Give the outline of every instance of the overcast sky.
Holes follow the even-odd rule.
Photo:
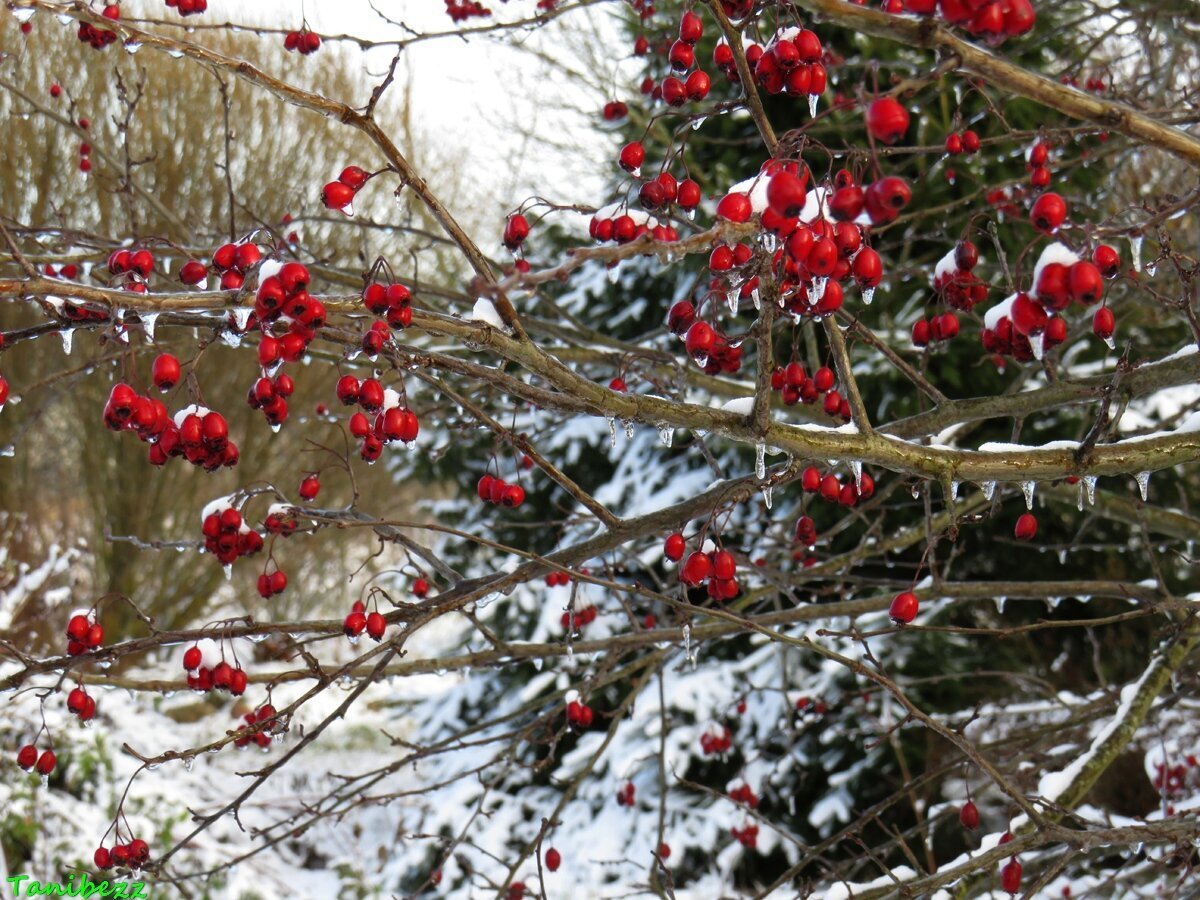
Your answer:
[[[598,99],[559,79],[550,79],[531,53],[513,49],[509,40],[448,37],[413,45],[406,51],[413,80],[413,97],[420,126],[479,173],[483,194],[476,201],[490,206],[501,201],[507,208],[534,192],[567,203],[597,203],[612,161],[612,141],[597,140],[593,128],[599,118]],[[249,8],[245,0],[210,0],[206,21],[266,22],[276,27],[299,26],[304,16],[315,31],[336,34],[349,33],[377,41],[406,36],[404,30],[390,25],[373,10],[371,0],[266,0]],[[455,30],[442,0],[374,0],[374,7],[420,33]],[[535,0],[490,1],[499,21],[528,17],[536,11]],[[364,79],[385,71],[393,51],[382,48],[363,57]],[[562,41],[551,40],[555,32],[548,29],[519,38],[535,48],[561,54]],[[564,115],[557,110],[565,101],[597,105],[589,120]],[[571,14],[591,18],[574,20],[583,28],[589,21],[616,34],[608,15],[588,12]],[[163,16],[162,0],[141,0],[129,8]],[[536,136],[532,145],[508,125],[517,121]],[[549,148],[550,142],[568,144],[566,149]],[[615,71],[600,74],[610,79]]]

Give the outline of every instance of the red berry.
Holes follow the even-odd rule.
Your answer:
[[[903,592],[894,597],[889,610],[890,617],[899,624],[910,624],[915,618],[919,609],[919,601],[915,594],[908,592]]]
[[[549,848],[545,854],[545,864],[547,869],[551,872],[557,871],[561,864],[561,854],[554,848]]]
[[[908,111],[892,97],[883,97],[873,101],[868,108],[866,117],[868,130],[875,139],[889,145],[894,144],[904,136],[908,129],[910,120]]]
[[[980,825],[980,816],[978,808],[972,801],[968,800],[963,806],[960,811],[960,822],[967,830],[974,830]]]
[[[624,146],[619,157],[619,162],[622,168],[636,175],[639,171],[645,159],[645,151],[643,145],[639,142],[634,141]]]
[[[25,745],[19,751],[17,755],[17,762],[20,767],[27,771],[31,770],[36,764],[38,757],[38,751],[34,745]]]
[[[36,765],[37,772],[43,776],[47,776],[54,770],[56,763],[56,758],[53,750],[46,750],[38,757]]]
[[[734,223],[743,223],[748,221],[752,214],[752,205],[748,195],[738,192],[732,192],[725,195],[718,204],[716,211],[718,217]]]
[[[1045,233],[1051,233],[1058,229],[1066,218],[1067,210],[1066,202],[1059,194],[1052,192],[1047,192],[1038,197],[1033,206],[1030,213],[1030,221],[1036,229]]]
[[[313,474],[303,479],[298,490],[300,496],[303,500],[310,501],[316,498],[320,489],[320,484],[318,476]]]
[[[1021,865],[1014,856],[1001,870],[1001,883],[1002,889],[1006,892],[1014,895],[1020,892],[1020,888],[1023,870]]]
[[[179,360],[173,354],[161,354],[155,358],[152,368],[152,379],[159,391],[168,391],[177,384],[181,376],[181,368]]]
[[[1017,540],[1024,541],[1031,541],[1036,536],[1038,529],[1038,523],[1036,518],[1032,513],[1026,512],[1019,517],[1015,526],[1014,535]]]
[[[667,537],[664,543],[664,553],[672,562],[677,562],[682,558],[686,548],[686,542],[682,534],[674,533]]]

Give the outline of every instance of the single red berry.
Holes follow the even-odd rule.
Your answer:
[[[972,801],[968,800],[963,806],[960,811],[960,822],[965,829],[972,830],[976,829],[980,823],[980,816],[978,808]]]
[[[889,610],[890,617],[897,623],[906,625],[911,623],[915,618],[919,610],[919,601],[915,594],[908,592],[903,592],[894,597]]]
[[[1014,857],[1001,869],[1001,885],[1003,890],[1008,893],[1014,895],[1020,892],[1020,888],[1023,871],[1022,867],[1018,860]]]
[[[1038,532],[1038,523],[1036,518],[1032,513],[1026,512],[1018,518],[1014,531],[1014,535],[1017,540],[1024,541],[1032,541]]]
[[[664,553],[672,562],[677,562],[682,558],[686,548],[686,542],[682,534],[678,533],[673,533],[667,537],[664,543]]]
[[[152,379],[159,391],[168,391],[177,384],[181,376],[181,366],[179,361],[174,355],[164,353],[155,358],[152,368]]]
[[[313,473],[304,478],[299,487],[298,491],[301,498],[306,501],[310,501],[316,498],[320,490],[321,485],[318,476]]]
[[[558,850],[554,848],[549,848],[545,854],[545,864],[547,869],[551,872],[557,871],[561,864],[561,855]]]
[[[890,145],[903,138],[908,129],[910,120],[908,111],[896,99],[889,97],[882,97],[873,101],[868,108],[866,116],[868,130],[874,139]]]

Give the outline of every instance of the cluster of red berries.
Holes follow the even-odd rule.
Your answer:
[[[755,81],[767,93],[775,95],[785,92],[794,96],[807,96],[814,112],[817,97],[825,92],[828,78],[823,59],[825,52],[819,37],[812,30],[789,27],[778,32],[765,47],[753,43],[745,49],[746,59]],[[722,41],[714,49],[714,63],[732,81],[737,79],[736,67],[731,48]]]
[[[81,22],[78,27],[77,35],[80,42],[88,44],[94,49],[102,50],[117,40],[117,34],[111,30],[94,26],[86,22]],[[119,4],[107,4],[102,11],[103,17],[113,21],[120,20],[120,9]]]
[[[1031,290],[1019,292],[988,311],[981,337],[986,351],[1024,361],[1041,357],[1042,352],[1064,342],[1067,335],[1066,322],[1059,314],[1074,302],[1086,307],[1099,302],[1104,295],[1104,279],[1115,277],[1120,271],[1120,255],[1108,245],[1097,246],[1091,261],[1082,259],[1061,244],[1056,243],[1044,250],[1036,266]],[[1093,332],[1102,339],[1110,342],[1115,329],[1115,317],[1104,305],[1093,316]]]
[[[1186,759],[1186,764],[1170,765],[1161,761],[1155,764],[1155,774],[1152,780],[1153,787],[1164,797],[1178,797],[1183,793],[1189,778],[1189,770],[1194,770],[1197,765],[1197,758],[1193,755],[1189,755]]]
[[[80,722],[87,722],[94,718],[96,710],[96,701],[81,685],[70,691],[67,702],[68,710],[77,716]]]
[[[303,358],[308,346],[326,321],[326,309],[322,302],[307,292],[310,277],[307,267],[298,262],[286,262],[275,272],[262,280],[257,291],[254,312],[257,324],[262,330],[258,353],[259,361],[264,370],[285,362],[294,362]],[[286,326],[286,331],[277,337],[270,333],[269,327],[273,322]]]
[[[1104,78],[1098,75],[1085,77],[1082,89],[1090,92],[1103,93],[1106,89]],[[1062,84],[1078,88],[1080,87],[1080,82],[1078,77],[1073,75],[1065,74],[1059,78]]]
[[[223,690],[233,696],[240,696],[245,692],[248,682],[247,673],[239,666],[232,666],[220,656],[220,652],[215,643],[207,640],[203,648],[199,643],[188,648],[184,653],[183,666],[187,674],[188,688],[204,694],[214,690]]]
[[[674,227],[662,224],[656,219],[636,210],[623,212],[615,209],[602,211],[592,218],[589,227],[590,236],[601,243],[611,241],[618,244],[630,243],[648,234],[656,241],[663,243],[679,241],[678,232]]]
[[[286,573],[276,565],[275,571],[271,572],[265,571],[259,575],[256,585],[257,591],[264,600],[282,593],[286,590],[288,583]]]
[[[202,14],[207,11],[207,0],[165,0],[167,8],[174,8],[180,16],[185,17],[192,15]]]
[[[636,790],[634,785],[631,781],[627,781],[619,787],[616,796],[616,801],[619,806],[627,806],[631,807],[635,805],[636,797]]]
[[[973,130],[967,129],[960,133],[952,132],[946,136],[944,145],[946,153],[951,155],[972,154],[979,152],[981,145],[979,135]]]
[[[446,11],[453,22],[458,23],[474,18],[491,16],[491,10],[476,0],[445,0]]]
[[[561,620],[561,627],[565,630],[580,630],[596,620],[598,613],[596,606],[589,602],[577,603],[573,610],[567,610],[562,613]]]
[[[732,733],[729,728],[718,723],[711,723],[700,735],[699,741],[702,752],[706,756],[718,755],[728,752],[732,746]]]
[[[731,833],[735,840],[745,847],[753,850],[756,846],[759,829],[758,825],[752,822],[749,822],[740,827],[735,826],[731,829]]]
[[[1045,143],[1038,141],[1033,144],[1026,153],[1026,167],[1030,175],[1030,183],[1033,188],[1043,189],[1049,186],[1051,179],[1051,173],[1048,166],[1049,158],[1049,149]]]
[[[336,391],[340,401],[345,405],[359,405],[368,413],[375,413],[374,423],[362,412],[356,412],[350,417],[349,428],[352,435],[361,440],[360,457],[368,462],[375,462],[381,454],[384,444],[399,441],[411,447],[418,436],[420,424],[417,416],[411,409],[401,404],[400,394],[393,390],[384,388],[376,378],[370,378],[360,381],[353,375],[344,375],[338,381]]]
[[[373,315],[385,317],[389,327],[396,330],[407,328],[411,324],[412,318],[411,291],[404,285],[399,283],[384,285],[377,282],[373,282],[364,288],[362,297],[364,305]]]
[[[736,803],[744,804],[752,809],[757,808],[759,802],[759,798],[747,782],[742,779],[737,779],[728,786],[728,797]]]
[[[602,109],[602,116],[605,121],[618,121],[624,119],[628,114],[628,105],[621,101],[610,101],[605,103]]]
[[[517,484],[510,484],[503,479],[489,474],[484,474],[477,483],[477,495],[481,500],[509,508],[517,508],[523,504],[526,496],[524,488]]]
[[[298,31],[291,31],[286,34],[284,41],[284,48],[290,52],[298,52],[302,55],[309,55],[317,51],[321,45],[321,39],[319,35],[309,30],[305,27]]]
[[[253,744],[265,750],[269,748],[271,740],[268,730],[260,726],[276,717],[276,709],[271,704],[264,704],[256,710],[247,713],[242,717],[245,726],[234,740],[234,746],[239,749],[243,749]]]
[[[122,289],[145,294],[147,280],[153,271],[155,259],[152,253],[144,248],[130,250],[123,248],[115,251],[108,257],[107,266],[109,272],[116,276],[124,276],[125,280],[120,285]]]
[[[353,201],[358,191],[362,188],[372,175],[358,166],[351,165],[343,169],[337,180],[327,183],[322,190],[322,202],[328,209],[341,211],[347,215],[353,215]]]
[[[94,610],[86,612],[78,612],[71,616],[66,629],[67,643],[67,654],[71,656],[77,656],[99,647],[103,643],[104,635],[103,627],[96,619],[96,614]]]
[[[719,601],[728,601],[738,596],[740,589],[736,576],[737,564],[732,552],[713,548],[709,550],[703,548],[688,555],[679,569],[680,582],[692,588],[706,583],[708,596]],[[672,561],[679,561],[687,547],[681,534],[669,535],[664,544],[664,554]],[[706,547],[713,546],[706,541]]]
[[[979,261],[979,253],[974,243],[968,240],[961,240],[940,260],[935,268],[932,285],[937,297],[955,309],[970,312],[977,303],[987,299],[987,285],[973,272]]]
[[[905,12],[920,15],[934,15],[938,13],[950,24],[961,26],[969,33],[980,38],[993,45],[998,45],[1008,38],[1026,34],[1034,27],[1036,14],[1030,0],[887,0],[885,11],[896,14]]]
[[[865,213],[869,219],[871,225],[882,225],[893,221],[911,200],[911,189],[905,180],[896,176],[886,176],[863,187],[848,170],[842,169],[835,174],[834,183],[835,189],[828,202],[830,216],[834,221],[845,222],[857,220]]]
[[[848,481],[844,485],[834,473],[822,474],[818,468],[810,466],[801,473],[801,484],[804,492],[814,494],[831,503],[838,503],[845,506],[854,506],[861,500],[869,499],[873,495],[875,486],[873,478],[866,471],[862,472],[857,483]]]
[[[264,542],[262,536],[245,523],[240,512],[225,500],[212,502],[202,513],[202,531],[205,541],[205,550],[212,554],[224,565],[230,565],[239,558],[252,556],[261,550]]]
[[[364,631],[375,641],[381,641],[387,628],[386,618],[377,610],[367,613],[363,601],[355,601],[350,612],[343,621],[343,632],[352,643],[356,643]]]
[[[594,712],[592,708],[579,700],[578,692],[573,691],[568,694],[566,709],[566,718],[569,727],[578,731],[586,730],[592,724],[594,717]]]
[[[246,276],[254,266],[262,261],[262,252],[254,242],[246,241],[241,243],[226,243],[217,248],[212,257],[212,267],[220,276],[219,286],[221,290],[238,290],[243,286]],[[190,260],[181,267],[179,275],[181,282],[190,285],[195,285],[207,282],[209,268],[197,260]]]
[[[79,271],[78,266],[72,263],[70,263],[58,268],[50,264],[45,265],[43,271],[46,277],[53,278],[62,278],[68,280],[74,280],[78,277]]]
[[[152,465],[163,466],[170,457],[182,457],[192,464],[211,471],[236,465],[240,457],[238,446],[228,437],[228,424],[223,414],[194,405],[181,409],[172,420],[166,413],[165,406],[156,399],[138,397],[127,385],[119,384],[114,388],[104,412],[106,425],[114,430],[124,427],[134,430],[143,441],[150,441],[149,460]],[[145,422],[147,401],[156,413],[153,422],[147,426]],[[132,405],[134,412],[132,416],[124,412]]]
[[[810,516],[803,515],[798,518],[795,528],[794,535],[795,542],[806,547],[811,547],[815,545],[817,538],[817,532],[815,522]]]
[[[134,839],[124,844],[117,844],[110,848],[100,847],[95,851],[93,859],[95,866],[103,871],[116,867],[126,867],[136,870],[143,868],[149,862],[149,846],[144,840]]]
[[[25,771],[35,770],[42,776],[49,776],[54,769],[57,761],[54,752],[48,749],[39,753],[35,745],[29,744],[20,748],[17,755],[17,764]]]
[[[247,403],[251,408],[262,411],[268,423],[273,427],[277,427],[287,420],[289,409],[287,398],[294,393],[294,380],[287,374],[281,372],[274,377],[261,376],[249,390],[247,394]],[[273,346],[265,342],[276,340],[265,335],[259,346],[260,362],[265,353],[270,354],[274,352]],[[262,350],[265,344],[267,351]]]
[[[91,171],[92,166],[90,158],[92,146],[86,142],[81,142],[79,149],[80,162],[79,165],[79,170],[85,174]]]
[[[677,335],[682,334],[687,352],[694,362],[708,374],[735,373],[740,370],[742,359],[741,341],[734,341],[708,323],[697,318],[694,306],[688,301],[679,301],[669,310],[668,321],[670,330]]]
[[[660,85],[653,87],[650,93],[654,99],[662,98],[671,107],[678,107],[689,101],[698,102],[706,98],[711,88],[711,77],[699,67],[690,72],[685,78],[679,77],[696,66],[695,45],[702,36],[703,28],[701,17],[693,11],[685,11],[681,19],[678,38],[671,46],[668,52],[668,59],[671,69],[678,74],[667,75]]]
[[[847,421],[852,417],[847,399],[834,389],[835,377],[833,370],[826,366],[819,367],[810,378],[806,372],[802,364],[793,360],[785,366],[778,367],[772,372],[771,381],[772,389],[780,392],[784,405],[793,406],[798,403],[813,404],[820,400],[827,415],[839,417]]]

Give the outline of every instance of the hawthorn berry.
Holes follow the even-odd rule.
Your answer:
[[[910,624],[915,618],[919,610],[919,601],[915,594],[908,592],[902,592],[895,596],[890,606],[889,613],[891,619],[897,623],[905,625]]]

